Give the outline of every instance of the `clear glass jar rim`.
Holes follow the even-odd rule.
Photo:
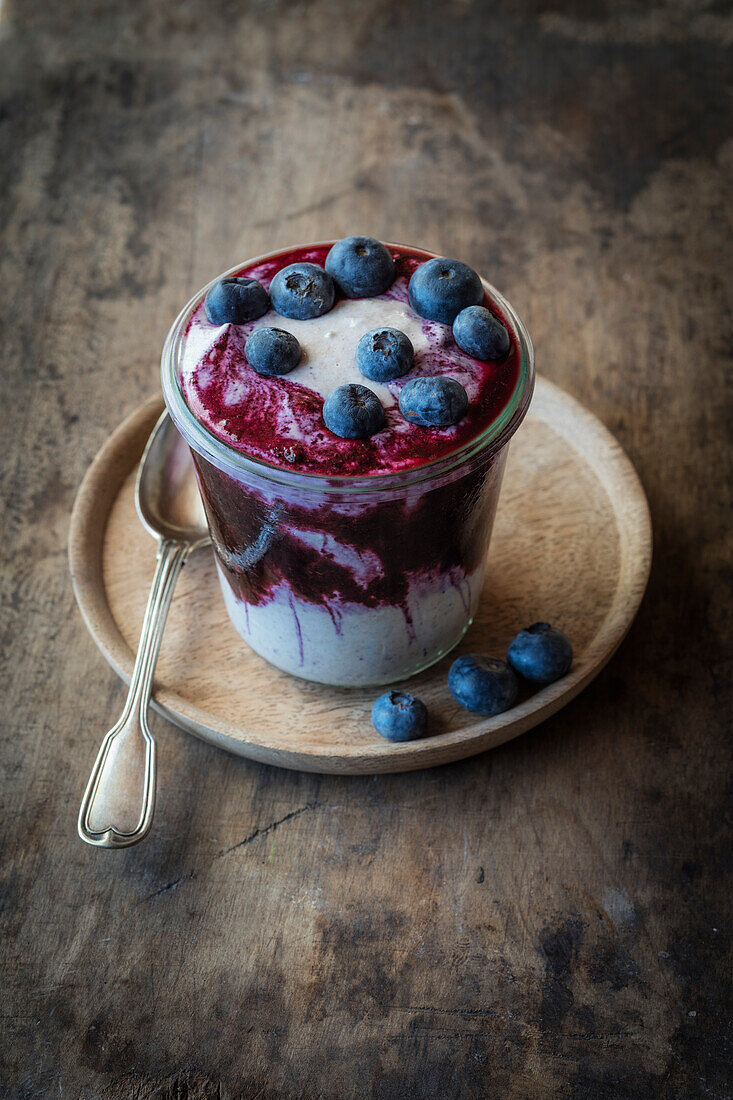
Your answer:
[[[482,282],[488,294],[501,307],[512,326],[521,353],[517,381],[509,400],[499,415],[481,432],[455,451],[419,466],[395,472],[366,475],[326,475],[289,470],[246,455],[217,437],[197,419],[187,404],[181,388],[178,364],[182,333],[191,315],[214,283],[239,271],[296,251],[330,247],[336,241],[321,241],[280,248],[235,265],[213,279],[194,295],[179,314],[166,337],[161,360],[162,389],[167,408],[180,433],[197,453],[235,478],[245,474],[283,485],[329,491],[354,493],[401,488],[444,475],[469,460],[478,456],[488,458],[502,448],[512,436],[525,416],[533,393],[535,377],[533,345],[526,327],[509,302],[482,276]],[[385,242],[387,247],[398,249],[430,259],[439,255],[416,247]]]

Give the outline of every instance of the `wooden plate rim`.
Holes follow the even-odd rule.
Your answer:
[[[652,530],[648,504],[637,473],[619,443],[597,418],[563,390],[540,377],[529,416],[536,416],[557,432],[594,472],[612,503],[619,534],[619,573],[614,595],[604,620],[566,677],[536,693],[503,715],[488,719],[466,713],[468,726],[411,743],[370,746],[368,751],[358,744],[312,745],[300,750],[278,747],[252,730],[244,730],[195,706],[168,686],[155,683],[153,706],[174,724],[228,751],[264,762],[304,771],[349,773],[400,772],[455,761],[497,746],[526,732],[565,706],[600,672],[623,640],[635,616],[647,585],[652,555]],[[148,435],[164,404],[157,394],[133,411],[116,429],[95,457],[78,490],[72,513],[69,534],[69,559],[73,588],[84,622],[108,663],[128,683],[135,658],[115,622],[104,591],[102,555],[106,523],[113,503],[141,453]]]

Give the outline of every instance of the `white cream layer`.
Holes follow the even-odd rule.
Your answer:
[[[412,621],[409,628],[401,609],[391,606],[367,608],[357,605],[344,605],[333,619],[325,607],[300,601],[281,591],[265,604],[254,606],[237,599],[220,566],[219,574],[226,607],[234,627],[251,648],[270,663],[293,675],[336,686],[361,686],[385,684],[405,679],[438,660],[456,645],[470,625],[477,609],[485,570],[483,566],[455,588],[444,577],[440,583],[410,595],[409,604]]]

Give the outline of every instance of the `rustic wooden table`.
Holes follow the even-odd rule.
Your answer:
[[[705,1097],[729,1097],[729,798],[726,547],[724,372],[731,359],[732,17],[726,4],[504,4],[318,0],[312,3],[3,0],[0,12],[0,265],[3,290],[3,908],[2,1087],[7,1097],[222,1098]],[[125,693],[85,631],[70,590],[65,544],[73,495],[91,459],[117,422],[157,387],[158,353],[171,319],[194,289],[237,260],[275,246],[360,231],[463,256],[503,289],[529,323],[541,371],[582,400],[616,433],[638,469],[651,503],[656,543],[650,588],[632,632],[605,673],[561,714],[521,740],[464,763],[404,776],[348,778],[290,773],[232,758],[155,719],[162,773],[155,830],[144,845],[122,852],[92,851],[76,838],[76,811],[101,735],[118,713]]]

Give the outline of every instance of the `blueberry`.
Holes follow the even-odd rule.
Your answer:
[[[302,262],[288,265],[279,271],[274,277],[270,285],[270,296],[273,308],[281,315],[293,319],[303,320],[310,319],[323,315],[333,307],[335,292],[333,280],[322,268],[312,263]]]
[[[385,418],[383,406],[372,390],[358,384],[347,384],[339,387],[328,395],[323,404],[323,419],[328,429],[339,437],[349,439],[361,439],[366,438],[377,432],[384,426]]]
[[[408,289],[410,303],[414,311],[424,318],[448,324],[452,324],[458,313],[466,307],[482,303],[484,296],[483,286],[477,273],[462,262],[447,258],[434,258],[420,265],[410,278]]]
[[[217,326],[229,323],[239,325],[258,318],[270,309],[270,300],[263,286],[256,280],[247,278],[231,277],[220,280],[209,289],[204,300],[204,309],[209,323]]]
[[[512,668],[501,659],[470,654],[458,658],[451,666],[448,677],[448,686],[455,699],[467,709],[486,715],[497,715],[509,709],[515,702],[518,690],[518,680]]]
[[[525,679],[541,684],[548,684],[564,676],[570,669],[573,657],[572,647],[567,637],[560,631],[545,622],[538,622],[519,632],[509,645],[507,656],[510,664]]]
[[[301,357],[301,347],[296,337],[287,331],[273,327],[261,327],[253,332],[245,342],[245,355],[251,367],[260,375],[271,376],[287,374],[297,366]]]
[[[510,339],[506,327],[485,307],[476,305],[465,308],[458,314],[453,323],[453,336],[459,347],[474,358],[482,360],[499,360],[506,356],[510,348]]]
[[[356,350],[356,361],[361,373],[371,380],[379,382],[387,382],[403,376],[411,369],[414,358],[414,347],[405,333],[393,328],[386,327],[371,330],[363,335],[359,341]]]
[[[412,423],[428,427],[447,427],[458,423],[466,413],[468,408],[468,396],[463,386],[454,379],[444,376],[425,376],[412,379],[405,384],[399,395],[399,408],[403,416]]]
[[[391,285],[395,277],[395,267],[393,258],[385,246],[377,240],[369,237],[353,236],[337,241],[330,250],[325,260],[325,269],[332,277],[342,294],[349,298],[371,297],[384,293]]]
[[[426,729],[428,714],[427,709],[421,700],[407,693],[391,691],[379,696],[372,708],[371,717],[373,726],[382,737],[394,742],[404,742],[422,736]]]

